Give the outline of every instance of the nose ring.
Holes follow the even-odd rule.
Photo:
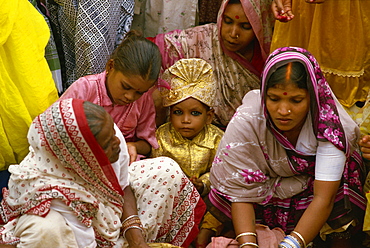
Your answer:
[[[237,33],[236,38],[239,38],[239,35]]]
[[[291,113],[291,110],[288,110],[288,113]]]

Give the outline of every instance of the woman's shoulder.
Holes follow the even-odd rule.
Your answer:
[[[260,90],[250,90],[244,97],[242,101],[242,103],[236,110],[229,124],[229,125],[254,126],[258,127],[260,125],[264,125],[265,121],[263,110],[261,103]]]
[[[261,104],[261,99],[260,90],[258,89],[254,90],[251,90],[245,94],[245,95],[242,100],[242,105],[239,107],[245,106],[243,107],[247,106],[254,109],[262,109]]]

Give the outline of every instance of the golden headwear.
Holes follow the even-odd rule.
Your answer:
[[[161,93],[163,97],[163,106],[166,107],[176,104],[188,98],[192,97],[211,107],[213,106],[215,95],[215,85],[212,68],[210,64],[203,60],[198,58],[194,58],[190,59],[182,59],[178,61],[164,72],[161,78],[170,85],[170,89],[165,88],[161,88]]]

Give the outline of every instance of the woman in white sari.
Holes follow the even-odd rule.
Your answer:
[[[174,161],[163,157],[135,162],[128,166],[129,158],[124,138],[110,116],[102,107],[82,100],[66,99],[57,102],[34,120],[28,134],[30,153],[20,164],[10,166],[11,177],[9,183],[9,190],[4,190],[4,199],[1,203],[0,214],[5,225],[0,229],[0,244],[18,244],[23,247],[123,247],[149,247],[147,243],[160,242],[170,243],[177,246],[187,246],[196,236],[200,219],[199,213],[204,213],[204,204],[197,191]]]

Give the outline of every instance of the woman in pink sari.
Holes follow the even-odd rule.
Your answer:
[[[219,11],[217,24],[213,23],[182,30],[176,30],[163,34],[159,34],[155,37],[150,39],[158,45],[162,55],[162,69],[164,70],[171,66],[178,60],[184,58],[200,58],[206,60],[212,67],[214,72],[216,84],[215,108],[215,115],[214,124],[225,128],[237,107],[241,104],[243,96],[250,90],[259,88],[260,84],[260,75],[264,63],[269,53],[274,18],[271,11],[271,0],[224,0]],[[157,109],[161,106],[160,98],[154,98],[158,100]]]
[[[279,247],[304,247],[312,241],[317,245],[327,240],[327,247],[357,247],[359,239],[349,240],[360,230],[366,203],[362,190],[364,179],[364,167],[357,142],[360,136],[359,129],[357,125],[341,106],[335,97],[325,79],[315,58],[303,48],[285,47],[276,50],[270,55],[264,67],[261,90],[255,90],[248,93],[232,119],[219,146],[211,171],[210,179],[213,188],[208,198],[214,207],[211,211],[219,211],[215,216],[222,217],[226,220],[232,220],[239,246],[247,242],[243,247],[256,247],[257,236],[255,223],[267,224],[270,228],[279,227],[289,234],[281,242]]]
[[[79,99],[66,99],[55,103],[43,113],[34,119],[28,134],[30,153],[19,165],[12,165],[8,168],[11,173],[8,190],[4,189],[4,197],[0,207],[0,215],[4,225],[0,229],[0,244],[18,244],[23,247],[136,247],[149,247],[147,243],[160,242],[170,243],[174,245],[187,247],[197,234],[199,222],[204,211],[204,203],[196,189],[183,173],[177,163],[170,159],[162,157],[135,162],[129,166],[129,157],[125,140],[110,116],[102,107]]]

